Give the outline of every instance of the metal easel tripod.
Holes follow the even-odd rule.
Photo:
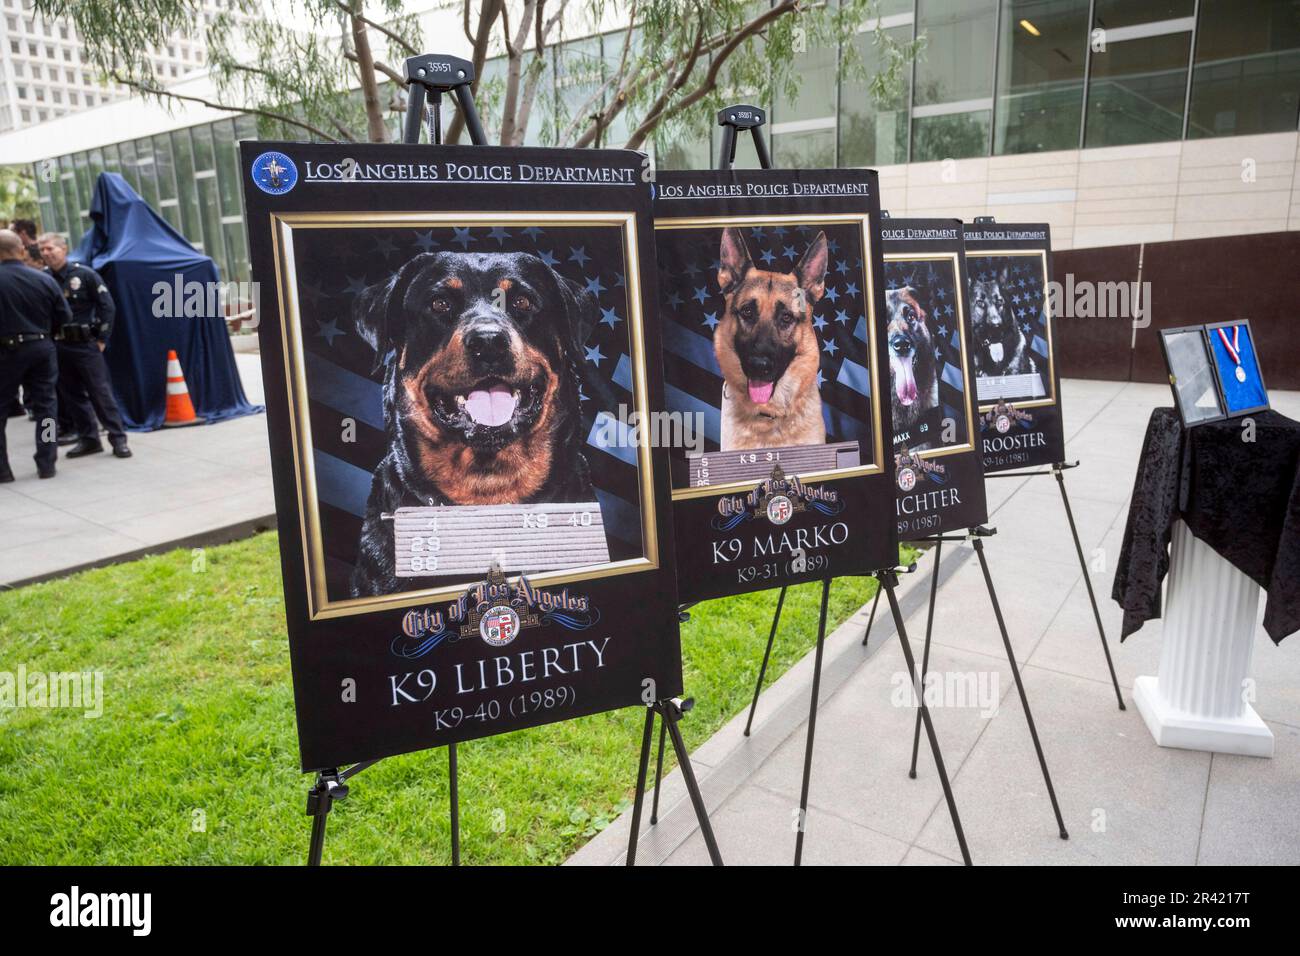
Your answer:
[[[983,538],[992,536],[997,530],[981,526],[971,529],[964,535],[934,535],[927,539],[935,543],[934,564],[931,574],[931,586],[920,682],[917,686],[918,701],[923,701],[924,683],[928,670],[937,586],[943,542],[969,541],[977,554],[1005,651],[1012,673],[1049,796],[1061,839],[1068,839],[1068,832],[1065,826],[1021,676],[992,580],[983,546]],[[909,777],[915,780],[921,723],[921,712],[919,707],[915,726]]]

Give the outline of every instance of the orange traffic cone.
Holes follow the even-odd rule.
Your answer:
[[[176,427],[201,424],[205,420],[196,416],[175,350],[169,350],[167,369],[167,394],[164,427]]]

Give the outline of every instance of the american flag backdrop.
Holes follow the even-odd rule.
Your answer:
[[[958,310],[957,283],[954,264],[951,260],[886,258],[885,263],[885,284],[887,290],[911,288],[918,302],[927,315],[927,325],[933,338],[938,377],[941,414],[936,418],[952,420],[957,424],[952,441],[943,444],[963,445],[969,442],[967,402],[962,361],[962,332]],[[901,450],[902,445],[896,437],[895,451]]]
[[[1035,251],[1023,255],[967,256],[968,282],[995,280],[1006,270],[1008,280],[1007,287],[1003,291],[1015,318],[1024,332],[1047,394],[1051,394],[1051,383],[1047,372],[1049,368],[1048,319],[1046,308],[1046,281],[1040,254]]]
[[[583,346],[580,358],[582,424],[587,438],[586,453],[601,510],[611,561],[638,557],[644,553],[637,448],[631,440],[608,442],[605,436],[625,433],[618,406],[633,407],[633,367],[627,275],[622,234],[619,226],[461,226],[452,224],[421,228],[339,228],[296,230],[294,244],[314,460],[330,599],[346,599],[374,468],[386,454],[389,441],[382,404],[383,363],[395,356],[377,356],[358,333],[353,314],[354,303],[366,287],[386,281],[412,257],[429,251],[531,253],[595,296],[600,312]],[[412,587],[438,586],[452,579],[433,577],[412,579]]]
[[[828,442],[858,441],[862,465],[872,464],[873,440],[871,417],[871,354],[867,342],[870,313],[861,226],[855,223],[785,224],[778,219],[765,224],[740,226],[755,269],[790,273],[819,233],[826,232],[829,254],[824,295],[812,308],[820,355],[819,385]],[[722,224],[656,230],[659,277],[659,309],[664,343],[665,403],[672,412],[699,413],[704,423],[705,451],[716,451],[720,445],[722,378],[714,350],[713,336],[726,307],[718,281]],[[674,486],[687,484],[674,468]]]

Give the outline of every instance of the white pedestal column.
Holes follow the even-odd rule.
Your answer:
[[[1183,521],[1177,520],[1172,531],[1171,560],[1164,605],[1163,643],[1158,676],[1138,676],[1133,690],[1137,706],[1159,746],[1264,757],[1273,756],[1273,734],[1243,696],[1250,669],[1260,588],[1249,578],[1192,534]]]

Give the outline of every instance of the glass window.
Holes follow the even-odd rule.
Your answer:
[[[138,192],[139,188],[139,173],[137,165],[134,142],[123,142],[118,145],[121,163],[120,173],[130,186]]]
[[[499,143],[504,92],[505,70],[505,58],[498,56],[486,60],[478,82],[478,88],[475,94],[475,105],[488,142],[494,144]],[[461,143],[469,143],[468,134],[462,134]]]
[[[659,169],[676,170],[709,169],[715,165],[710,137],[692,128],[679,125],[670,129],[662,126],[655,131],[654,138],[655,167]],[[754,168],[758,166],[751,143],[742,142],[737,150],[737,167]]]
[[[607,147],[620,148],[627,142],[633,132],[632,123],[633,117],[626,108],[614,117],[607,130],[602,131],[601,143]],[[626,39],[626,31],[621,31],[603,37],[603,55],[605,63],[605,74],[608,78],[618,72],[623,59],[623,52]],[[634,32],[627,53],[627,63],[634,63],[640,54],[641,46],[641,31],[638,27]]]
[[[182,229],[182,225],[177,200],[177,182],[175,178],[174,159],[170,139],[165,133],[153,136],[154,155],[159,194],[158,212],[178,231]]]
[[[222,216],[235,216],[241,214],[242,206],[241,180],[235,135],[234,118],[211,123],[214,138]]]
[[[998,154],[1019,153],[1078,148],[1088,33],[1088,0],[1002,0],[994,152]]]
[[[180,224],[180,231],[193,244],[202,243],[202,233],[193,161],[193,152],[190,132],[187,128],[171,132],[172,152],[178,189]]]
[[[556,100],[554,58],[555,52],[552,48],[545,52],[541,75],[537,82],[536,90],[525,133],[523,144],[529,146],[541,145],[549,146],[554,144],[557,130],[554,106]],[[521,76],[519,83],[519,98],[522,98],[527,78]],[[503,84],[503,102],[505,88]]]
[[[88,215],[81,215],[88,212],[92,193],[92,184],[89,171],[87,155],[84,151],[73,155],[75,179],[77,222],[81,223],[81,232],[90,227],[90,220]]]
[[[35,170],[35,181],[38,197],[38,208],[42,231],[60,231],[62,227],[55,204],[50,184],[45,177],[40,174],[43,167],[38,165]]]
[[[237,222],[224,223],[222,227],[228,252],[228,266],[222,276],[223,280],[246,282],[251,279],[250,267],[244,223],[242,219]]]
[[[61,209],[61,223],[73,238],[77,236],[80,225],[80,207],[76,196],[75,173],[73,156],[59,157],[57,178],[53,185],[58,196]]]
[[[565,43],[556,49],[556,72],[554,80],[555,103],[554,110],[557,127],[557,138],[552,141],[557,144],[571,143],[581,131],[586,129],[591,115],[601,107],[602,101],[599,95],[603,81],[603,67],[600,39],[598,36],[579,41]],[[537,117],[536,106],[532,114]]]
[[[917,33],[926,37],[926,46],[916,66],[911,159],[917,162],[988,154],[990,141],[998,0],[918,0]]]
[[[211,127],[206,125],[191,127],[193,143],[193,164],[196,172],[215,169],[214,151]]]
[[[254,140],[258,138],[258,130],[257,121],[255,117],[249,114],[241,114],[235,118],[235,136],[236,142],[247,140]]]
[[[840,96],[839,164],[845,166],[869,166],[899,164],[907,162],[908,126],[908,101],[911,79],[911,65],[903,69],[903,86],[896,97],[879,104],[868,92],[866,81],[843,79]],[[875,43],[873,31],[864,31],[857,34],[852,42],[868,77],[876,75],[882,69],[881,54]],[[890,28],[885,32],[897,43],[911,42],[913,28],[910,24]]]
[[[838,46],[811,48],[792,57],[788,68],[801,78],[796,96],[787,96],[782,88],[777,92],[770,115],[772,157],[774,165],[784,168],[832,168],[836,162],[836,124],[838,81]]]
[[[140,184],[138,191],[148,204],[156,211],[159,203],[159,194],[152,141],[148,139],[143,139],[135,141],[136,155],[136,160],[139,171]]]
[[[1194,0],[1097,0],[1091,44],[1090,73],[1084,146],[1091,147],[1120,145],[1181,139],[1186,98]]]
[[[104,151],[100,148],[90,150],[87,154],[88,169],[93,196],[93,190],[97,184],[99,176],[105,169]]]
[[[1300,0],[1201,0],[1192,81],[1188,138],[1241,135],[1295,130],[1300,109]]]
[[[1097,0],[1094,27],[1108,31],[1116,28],[1136,26],[1192,16],[1195,11],[1195,0]]]
[[[197,195],[199,218],[199,233],[202,239],[203,251],[215,260],[223,275],[228,273],[226,256],[221,227],[221,208],[215,166],[215,151],[212,126],[208,125],[191,127],[195,172],[194,184]]]

